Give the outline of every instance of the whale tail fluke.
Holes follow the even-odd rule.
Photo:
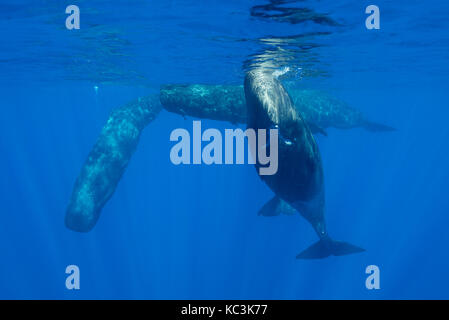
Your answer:
[[[365,251],[364,249],[353,245],[346,242],[338,241],[334,240],[327,236],[321,239],[302,252],[295,257],[298,259],[320,259],[325,258],[331,255],[338,256],[347,255],[361,252]]]
[[[386,125],[374,122],[368,121],[364,121],[362,125],[362,127],[369,131],[373,132],[390,131],[396,131],[396,128]]]

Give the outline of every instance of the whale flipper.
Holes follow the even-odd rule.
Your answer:
[[[279,198],[278,196],[274,196],[274,197],[264,204],[264,206],[259,210],[258,215],[269,217],[273,216],[277,216],[281,214],[281,213],[287,215],[292,215],[296,213],[296,210],[287,203]]]
[[[328,135],[324,128],[323,128],[317,124],[313,122],[307,122],[308,125],[310,130],[313,132],[311,133],[319,133],[327,137]]]
[[[259,210],[258,215],[265,216],[276,216],[280,214],[280,210],[279,209],[281,200],[279,197],[275,196],[274,197],[264,204],[264,206]]]
[[[357,253],[365,251],[364,249],[353,245],[346,242],[338,241],[334,240],[327,236],[322,238],[317,242],[312,245],[308,248],[296,256],[297,259],[320,259],[325,258],[331,255],[339,256]]]

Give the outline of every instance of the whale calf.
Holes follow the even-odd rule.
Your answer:
[[[312,225],[320,240],[296,256],[300,259],[314,259],[323,258],[333,255],[339,256],[364,251],[363,249],[345,242],[333,240],[328,234],[325,221],[325,208],[324,177],[320,152],[312,134],[301,114],[294,106],[292,100],[280,81],[269,72],[263,69],[254,69],[247,72],[245,79],[244,86],[247,108],[247,127],[256,130],[278,128],[279,132],[278,152],[279,156],[278,170],[276,174],[268,176],[261,175],[260,177],[279,198],[272,199],[263,209],[266,215],[270,208],[277,208],[281,199],[297,210]],[[256,168],[258,172],[261,165],[256,162]]]
[[[198,118],[226,121],[233,123],[246,123],[246,104],[243,86],[233,85],[176,84],[165,84],[160,87],[160,97],[161,103],[166,110],[185,116],[190,116]],[[396,130],[389,126],[367,120],[361,112],[342,101],[321,90],[291,88],[289,92],[295,107],[299,111],[313,133],[325,133],[325,129],[332,127],[340,129],[350,129],[359,127],[371,131],[391,131]]]

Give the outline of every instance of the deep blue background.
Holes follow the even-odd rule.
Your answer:
[[[0,1],[0,167],[2,171],[0,190],[0,298],[54,298],[261,299],[338,298],[374,299],[385,298],[448,298],[449,222],[448,82],[449,34],[447,23],[449,7],[446,1],[376,1],[381,11],[381,30],[365,30],[365,8],[370,1],[306,1],[290,5],[310,8],[334,18],[340,26],[325,26],[312,22],[293,24],[250,17],[250,8],[265,1],[210,1],[206,4],[192,1],[113,1],[76,1],[81,10],[81,30],[67,31],[64,26],[66,1],[52,1],[39,6],[33,1]],[[317,240],[312,228],[299,215],[262,218],[256,212],[273,195],[250,166],[174,166],[169,160],[170,132],[179,127],[190,129],[193,121],[165,111],[144,131],[138,148],[112,199],[108,202],[96,227],[88,234],[75,233],[64,227],[64,214],[76,176],[111,110],[141,95],[157,92],[161,83],[243,83],[242,66],[251,54],[266,47],[259,39],[269,36],[283,36],[320,31],[330,33],[312,40],[318,46],[304,51],[294,48],[296,66],[326,72],[296,80],[298,86],[325,89],[365,113],[368,118],[397,127],[394,133],[371,133],[361,129],[345,130],[328,129],[328,137],[317,137],[324,162],[328,231],[335,237],[367,248],[363,254],[312,261],[296,261],[295,255]],[[81,268],[81,291],[65,290],[65,266],[75,264]],[[365,289],[365,268],[372,263],[381,269],[381,291]],[[203,120],[203,127],[229,128],[231,124]]]

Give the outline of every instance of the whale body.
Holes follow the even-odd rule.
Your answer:
[[[112,196],[138,144],[142,130],[157,116],[161,108],[157,95],[151,95],[146,97],[142,97],[123,106],[113,111],[102,130],[95,144],[89,154],[76,180],[65,215],[65,224],[67,228],[79,232],[88,232],[94,227],[98,220],[103,207]]]
[[[243,86],[233,85],[180,84],[165,84],[160,87],[160,97],[161,103],[166,110],[185,116],[231,122],[232,124],[246,123],[246,104]],[[325,133],[326,128],[350,129],[359,127],[371,131],[394,131],[392,127],[365,119],[363,113],[340,100],[321,90],[291,88],[289,92],[295,108],[302,114],[302,118],[306,121],[313,133]]]
[[[276,195],[265,207],[265,212],[277,207],[284,201],[298,211],[313,227],[320,239],[319,241],[298,255],[298,259],[309,259],[322,258],[332,255],[344,255],[364,251],[364,250],[348,243],[333,240],[328,234],[325,221],[325,206],[324,177],[320,152],[311,131],[300,113],[295,107],[291,98],[280,81],[269,72],[262,69],[255,69],[247,72],[244,85],[247,108],[247,127],[256,130],[277,128],[279,132],[278,152],[279,156],[278,171],[273,175],[261,175],[260,177]],[[256,168],[259,173],[260,164],[256,162]]]

